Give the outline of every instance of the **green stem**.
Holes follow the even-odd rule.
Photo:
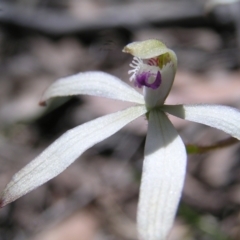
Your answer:
[[[213,150],[219,149],[230,146],[238,142],[238,140],[236,138],[230,137],[229,138],[219,141],[212,145],[204,146],[200,146],[192,144],[186,144],[186,149],[188,154],[193,154],[204,153]]]

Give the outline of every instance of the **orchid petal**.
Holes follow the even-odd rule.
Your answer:
[[[143,167],[143,171],[140,190],[140,197],[138,211],[138,228],[140,235],[140,239],[145,240],[165,240],[173,223],[180,198],[183,186],[186,168],[186,153],[184,144],[173,126],[163,111],[151,110],[149,118],[149,127],[147,135],[145,150],[145,157]]]
[[[2,207],[7,204],[26,194],[35,188],[41,185],[59,174],[64,170],[82,154],[86,150],[95,144],[103,140],[112,135],[128,123],[147,112],[145,106],[135,106],[122,111],[104,116],[69,130],[51,145],[41,154],[21,170],[13,176],[12,180],[6,187],[1,197],[0,207]]]
[[[55,82],[47,89],[42,98],[40,103],[43,104],[49,99],[55,97],[70,96],[74,95],[83,94],[98,96],[104,97],[142,104],[144,104],[143,96],[134,89],[127,84],[123,82],[118,78],[110,74],[98,71],[93,71],[91,72],[79,73],[75,75],[68,77],[60,79]]]
[[[198,104],[194,105],[172,105],[174,106],[164,105],[163,110],[177,117],[196,122],[204,124],[221,130],[240,140],[240,111],[237,109],[231,107],[219,105]]]

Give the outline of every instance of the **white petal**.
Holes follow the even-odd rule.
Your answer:
[[[173,126],[165,114],[159,111],[154,110],[150,111],[149,122],[149,127],[147,135],[145,150],[145,157],[143,167],[143,172],[140,191],[140,198],[138,210],[138,228],[141,240],[165,240],[173,223],[180,198],[183,186],[186,168],[186,153],[184,144]]]
[[[164,106],[162,109],[169,113],[180,118],[204,124],[221,130],[240,140],[240,111],[237,109],[231,107],[219,105],[195,104],[197,105],[182,105]]]
[[[125,83],[118,78],[112,75],[98,71],[93,72],[88,72],[80,73],[75,75],[60,79],[53,83],[46,91],[41,100],[42,105],[49,99],[55,97],[66,96],[70,96],[74,95],[83,94],[91,95],[104,97],[126,101],[142,104],[144,104],[144,100],[142,95],[137,92],[136,90]]]
[[[142,115],[146,112],[145,106],[135,106],[125,110],[98,118],[94,120],[74,128],[68,131],[64,134],[51,145],[41,154],[16,174],[15,175],[5,189],[2,195],[0,205],[3,206],[13,201],[37,187],[41,185],[56,176],[64,170],[82,154],[86,150],[95,144],[109,137],[131,121]]]

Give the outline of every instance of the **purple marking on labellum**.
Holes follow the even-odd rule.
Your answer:
[[[161,75],[159,70],[157,73],[157,74],[150,73],[150,71],[148,72],[142,72],[142,73],[137,75],[136,78],[135,82],[135,86],[141,88],[143,86],[150,87],[148,88],[156,89],[160,86],[161,82]],[[152,83],[151,84],[149,83],[148,82],[149,77],[153,75],[156,76],[155,81]]]

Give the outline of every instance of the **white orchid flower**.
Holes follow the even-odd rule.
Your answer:
[[[122,111],[104,116],[69,130],[52,144],[41,154],[21,170],[13,176],[12,180],[6,187],[1,196],[1,208],[51,179],[63,171],[87,149],[110,136],[127,124],[142,115],[146,115],[149,123],[145,148],[137,221],[139,236],[140,240],[162,240],[166,239],[172,226],[183,188],[187,158],[184,144],[166,114],[168,113],[184,119],[201,123],[220,129],[240,140],[240,112],[236,109],[224,106],[199,104],[195,105],[164,105],[164,101],[168,95],[173,83],[177,67],[177,59],[175,53],[158,40],[147,40],[142,42],[135,42],[128,45],[123,49],[124,52],[132,54],[134,58],[129,73],[132,74],[130,79],[136,87],[143,88],[143,95],[139,94],[135,89],[129,86],[116,77],[103,72],[90,72],[82,73],[59,80],[51,85],[42,98],[42,104],[50,98],[80,94],[85,94],[106,97],[135,103],[136,105]]]

